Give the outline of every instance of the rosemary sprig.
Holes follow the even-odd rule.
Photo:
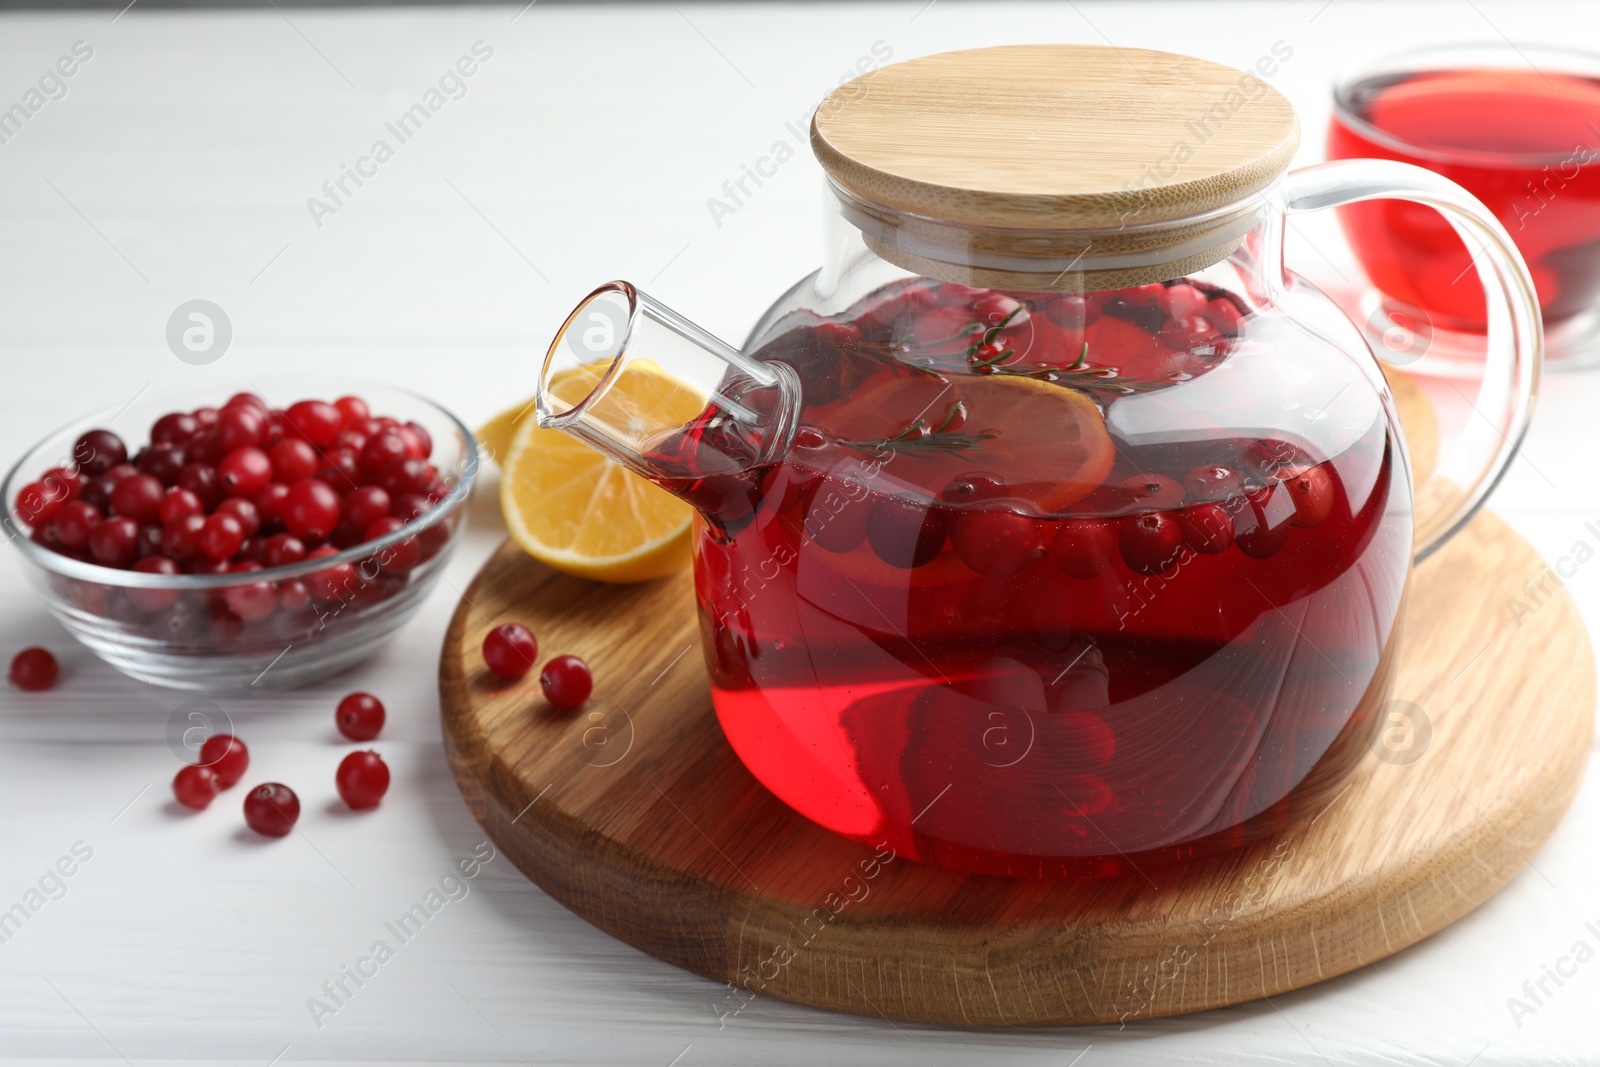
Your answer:
[[[1018,353],[1009,345],[997,352],[986,352],[1027,307],[1020,303],[1001,320],[986,327],[977,320],[964,325],[947,337],[919,343],[912,334],[882,342],[864,343],[857,350],[888,363],[898,373],[902,371],[939,382],[949,382],[945,374],[954,369],[954,359],[963,359],[969,371],[1033,378],[1094,393],[1125,395],[1149,392],[1177,384],[1181,376],[1176,374],[1157,379],[1125,377],[1112,367],[1091,367],[1088,360],[1089,346],[1085,341],[1074,363],[1065,367],[1046,363],[1007,365]],[[966,346],[959,357],[954,349],[943,355],[927,353],[964,341]],[[952,450],[951,445],[923,444],[912,448]],[[883,441],[900,441],[902,450],[904,438],[897,436]],[[953,435],[954,441],[972,435]],[[977,447],[972,442],[959,447]]]
[[[991,367],[1015,355],[1015,350],[1008,347],[996,355],[980,358],[979,353],[994,342],[1018,314],[1025,311],[1025,306],[1019,303],[999,322],[987,327],[976,321],[967,323],[951,335],[919,344],[912,335],[888,343],[889,352],[906,364],[905,355],[919,348],[937,348],[973,335],[975,331],[979,331],[975,339],[967,341],[962,356],[970,367],[979,368]]]
[[[1015,349],[1007,348],[992,356],[984,359],[975,359],[976,353],[969,353],[969,366],[974,369],[998,369],[998,365],[1015,355]]]
[[[983,442],[997,436],[993,431],[973,434],[951,429],[958,419],[965,422],[966,406],[962,400],[951,405],[944,418],[936,428],[930,428],[925,419],[919,417],[903,430],[891,437],[856,441],[839,441],[840,445],[862,453],[874,459],[885,460],[902,453],[932,455],[960,452],[981,447]]]
[[[1096,391],[1113,392],[1124,395],[1152,391],[1176,384],[1177,375],[1170,375],[1157,379],[1130,378],[1119,375],[1115,369],[1107,367],[1089,367],[1088,362],[1088,343],[1084,342],[1076,362],[1064,368],[1041,365],[1027,368],[1015,367],[993,367],[994,373],[1031,377],[1062,385]]]
[[[969,345],[965,355],[970,366],[974,368],[992,368],[1015,355],[1015,349],[1007,347],[997,354],[984,358],[979,358],[979,353],[985,348],[990,346],[1016,315],[1026,309],[1020,301],[1002,320],[986,329],[978,340]]]
[[[931,367],[918,363],[903,359],[896,361],[893,366],[897,370],[903,369],[918,377],[941,383],[947,383],[949,379]]]

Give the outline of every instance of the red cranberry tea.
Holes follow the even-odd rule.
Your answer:
[[[788,804],[827,828],[945,865],[1008,875],[1116,873],[1130,860],[1179,861],[1251,839],[1328,796],[1364,748],[1372,696],[1383,692],[1412,537],[1406,493],[1391,493],[1399,456],[1381,404],[1353,408],[1335,376],[1324,393],[1295,384],[1332,414],[1316,443],[1273,430],[1285,405],[1268,375],[1230,365],[1275,359],[1299,329],[1274,312],[1250,313],[1234,294],[1191,281],[1082,295],[1010,294],[912,279],[880,290],[842,316],[783,331],[756,355],[792,365],[804,396],[792,448],[779,461],[730,475],[716,407],[649,457],[663,485],[701,507],[697,587],[719,720],[742,760]]]
[[[1524,69],[1459,69],[1376,76],[1342,89],[1329,134],[1328,153],[1331,158],[1385,158],[1421,165],[1458,182],[1485,203],[1510,233],[1529,265],[1547,325],[1555,325],[1593,306],[1600,295],[1600,119],[1600,81],[1559,72]],[[1482,331],[1486,307],[1465,246],[1439,214],[1427,207],[1397,200],[1350,205],[1339,209],[1345,232],[1374,284],[1389,296],[1426,310],[1438,326]]]

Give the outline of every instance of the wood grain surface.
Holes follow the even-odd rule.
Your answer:
[[[1300,140],[1294,107],[1260,75],[1277,69],[1280,58],[1266,52],[1251,72],[1175,53],[1100,45],[1032,44],[972,49],[926,56],[876,69],[835,89],[818,107],[811,125],[811,147],[835,186],[844,192],[845,214],[879,256],[920,274],[980,286],[1035,291],[1121,288],[1193,273],[1228,256],[1259,217],[1259,194],[1284,172]]]
[[[884,1018],[990,1026],[1126,1021],[1201,1010],[1300,988],[1383,958],[1436,932],[1481,904],[1522,868],[1557,824],[1581,781],[1593,728],[1594,674],[1587,633],[1564,591],[1512,626],[1503,607],[1543,565],[1535,552],[1495,517],[1484,513],[1416,572],[1393,697],[1407,743],[1374,746],[1340,794],[1309,823],[1273,842],[1191,867],[1090,882],[990,879],[889,858],[816,827],[778,802],[747,773],[723,740],[709,701],[688,574],[640,586],[601,586],[549,572],[507,542],[467,589],[446,636],[439,670],[445,744],[459,787],[480,824],[522,871],[560,902],[601,929],[658,957],[728,984],[724,1007],[730,1016],[758,994]],[[531,678],[509,686],[487,673],[478,650],[489,627],[513,618],[534,626],[545,650],[577,652],[593,665],[598,688],[578,713],[551,709]],[[1402,388],[1401,400],[1413,408],[1419,393]]]
[[[1269,185],[1285,169],[1299,141],[1298,125],[1292,105],[1256,73],[1176,53],[1097,45],[1035,44],[982,48],[931,55],[883,67],[839,87],[822,100],[812,124],[812,145],[830,178],[868,200],[893,209],[967,225],[1025,228],[1104,228],[1186,217],[1239,200]]]
[[[1421,485],[1437,468],[1440,448],[1437,417],[1422,388],[1415,379],[1401,371],[1379,365],[1383,368],[1396,406],[1401,414],[1405,438],[1410,456],[1414,482]]]

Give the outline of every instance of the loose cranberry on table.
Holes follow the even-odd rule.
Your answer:
[[[357,810],[363,810],[376,807],[386,792],[390,783],[390,772],[386,764],[375,751],[350,752],[341,762],[336,773],[336,787],[341,797],[350,808]]]
[[[227,734],[218,734],[206,739],[199,752],[198,765],[209,769],[215,773],[221,788],[230,788],[241,779],[249,765],[249,755],[247,746],[235,736]]]
[[[385,708],[381,701],[373,695],[362,692],[355,692],[348,695],[341,700],[336,710],[336,725],[342,735],[353,741],[369,741],[377,737],[385,722]]]
[[[483,643],[482,652],[486,665],[497,675],[512,680],[524,677],[533,666],[537,656],[538,646],[536,638],[525,626],[515,623],[507,623],[490,630]]]
[[[592,676],[589,668],[583,660],[573,655],[561,655],[550,660],[541,671],[540,684],[545,697],[553,706],[566,710],[576,709],[586,701],[592,692]]]
[[[282,837],[291,832],[300,815],[300,802],[292,789],[280,783],[266,783],[255,787],[246,796],[243,803],[244,818],[248,826],[257,833],[271,837]]]
[[[28,647],[17,653],[11,661],[9,679],[12,685],[24,691],[43,691],[54,687],[59,675],[59,667],[52,653],[41,647]]]
[[[216,773],[211,768],[201,765],[192,764],[183,766],[177,773],[172,784],[173,793],[178,803],[195,810],[202,810],[209,806],[222,787]]]

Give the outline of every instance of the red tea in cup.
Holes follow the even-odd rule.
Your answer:
[[[1328,144],[1329,158],[1386,158],[1423,166],[1455,181],[1482,200],[1508,230],[1529,265],[1547,327],[1559,324],[1594,306],[1600,296],[1600,57],[1541,48],[1420,51],[1338,85]],[[1384,200],[1339,208],[1341,223],[1355,253],[1375,286],[1390,297],[1425,311],[1440,328],[1481,332],[1485,327],[1485,303],[1466,247],[1443,217],[1424,205]]]

